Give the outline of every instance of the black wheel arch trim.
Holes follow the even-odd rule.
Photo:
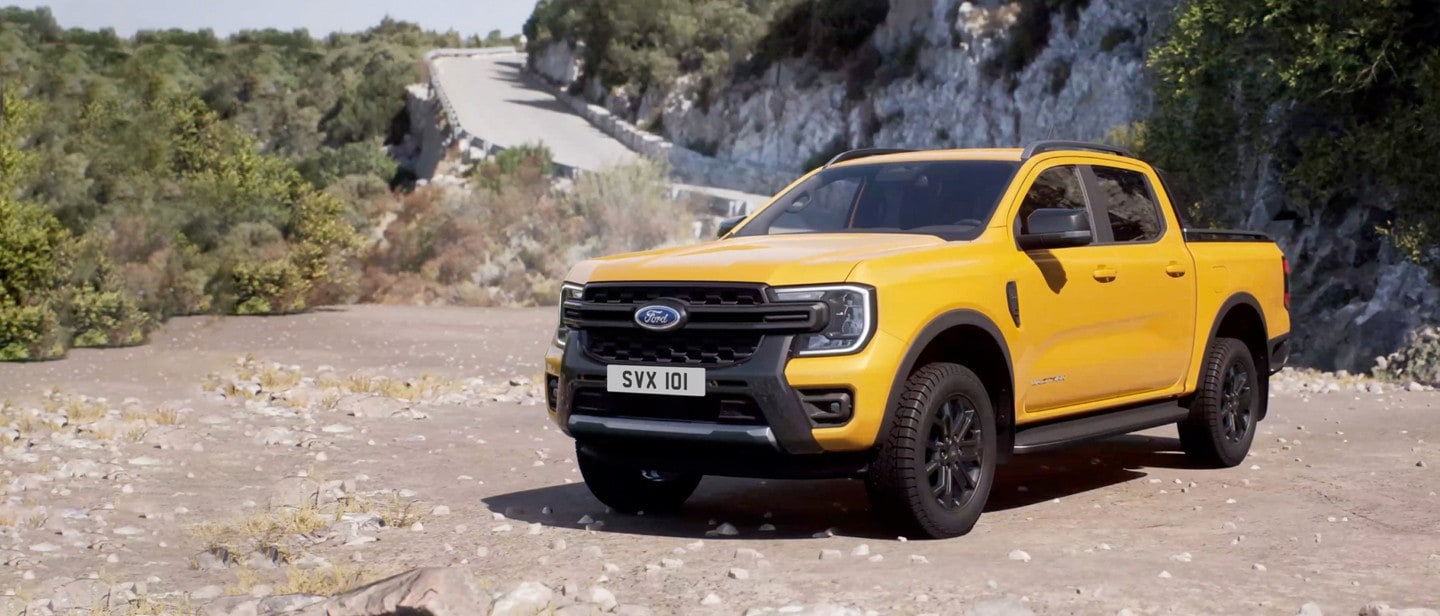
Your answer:
[[[1244,305],[1253,309],[1259,317],[1265,339],[1260,345],[1265,348],[1267,357],[1261,358],[1256,358],[1258,368],[1259,360],[1268,360],[1269,329],[1265,313],[1259,301],[1250,293],[1241,291],[1231,295],[1220,307],[1216,312],[1210,325],[1209,334],[1205,342],[1205,349],[1207,353],[1217,336],[1219,328],[1224,320],[1236,306]]]
[[[1203,365],[1218,335],[1219,327],[1232,310],[1239,306],[1244,305],[1253,309],[1259,317],[1263,339],[1257,342],[1263,353],[1263,357],[1253,357],[1257,371],[1262,373],[1260,380],[1263,388],[1261,406],[1258,419],[1264,419],[1268,409],[1268,375],[1273,373],[1271,362],[1272,340],[1269,335],[1268,321],[1259,301],[1250,293],[1242,291],[1233,294],[1224,302],[1216,312],[1210,325],[1209,335],[1206,339],[1201,361],[1202,365],[1196,369],[1203,369]]]
[[[887,397],[883,420],[876,436],[877,443],[891,430],[895,421],[895,410],[905,389],[905,383],[913,372],[920,367],[916,365],[920,356],[930,344],[943,333],[955,327],[968,326],[977,327],[991,337],[1004,356],[1005,370],[1010,382],[1000,398],[1008,404],[996,405],[997,446],[999,450],[998,462],[1003,462],[1011,455],[1014,439],[1014,380],[1013,361],[1001,330],[992,319],[980,312],[970,309],[960,309],[944,313],[931,320],[910,342],[895,374]]]

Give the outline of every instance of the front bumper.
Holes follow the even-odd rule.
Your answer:
[[[658,470],[698,472],[713,475],[759,477],[795,477],[850,476],[862,470],[870,460],[868,451],[828,452],[815,434],[847,430],[858,410],[853,405],[847,410],[851,420],[840,425],[822,426],[813,421],[815,397],[839,388],[795,388],[785,374],[793,339],[790,335],[767,335],[751,358],[735,365],[707,368],[707,394],[704,399],[610,393],[606,391],[607,365],[590,357],[582,348],[581,332],[571,331],[565,349],[553,348],[547,362],[547,404],[556,424],[583,449],[609,459]],[[729,404],[749,410],[716,421],[715,410]],[[640,407],[664,409],[664,418],[632,412]]]
[[[728,425],[708,422],[589,415],[575,412],[577,395],[583,393],[598,395],[605,390],[607,366],[586,356],[580,348],[580,333],[572,332],[560,365],[556,406],[557,424],[569,435],[579,440],[667,441],[677,443],[717,442],[739,447],[793,454],[821,453],[822,449],[811,435],[812,427],[804,409],[799,393],[786,382],[783,369],[792,341],[791,336],[766,336],[752,359],[732,366],[706,369],[707,398],[724,395],[749,396],[763,417],[763,424]],[[672,397],[673,404],[685,404],[692,401]]]

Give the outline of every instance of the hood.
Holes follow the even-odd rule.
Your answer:
[[[625,281],[686,281],[749,282],[779,285],[843,282],[858,263],[865,259],[903,251],[942,245],[947,242],[937,237],[928,235],[870,233],[866,234],[802,234],[743,237],[602,258],[582,262],[571,269],[569,280],[580,282]]]

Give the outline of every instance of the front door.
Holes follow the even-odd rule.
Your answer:
[[[1043,413],[1102,398],[1114,388],[1113,373],[1121,364],[1104,348],[1119,335],[1110,286],[1114,281],[1115,255],[1103,243],[1087,246],[1019,252],[1014,276],[1016,303],[1019,307],[1020,346],[1013,355],[1019,409],[1026,414]],[[1012,228],[1016,234],[1025,233],[1028,214],[1039,208],[1086,209],[1097,241],[1105,229],[1097,227],[1080,165],[1059,165],[1037,170],[1031,178],[1019,208],[1013,213]]]

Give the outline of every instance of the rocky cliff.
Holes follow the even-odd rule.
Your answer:
[[[1075,12],[1053,11],[1044,24],[1016,23],[1022,12],[1017,3],[949,0],[894,0],[888,17],[872,36],[875,56],[843,71],[824,71],[805,58],[777,62],[759,76],[728,84],[708,105],[700,105],[699,79],[684,75],[667,91],[649,90],[637,101],[621,92],[605,92],[594,79],[579,85],[587,98],[644,125],[659,121],[671,142],[719,158],[797,172],[810,157],[845,148],[880,144],[902,147],[957,147],[1018,144],[1041,138],[1093,139],[1144,116],[1149,108],[1149,92],[1144,73],[1144,53],[1152,32],[1163,24],[1177,0],[1093,0]],[[581,73],[574,45],[557,43],[532,59],[532,68],[554,81],[573,85]],[[1026,56],[1022,67],[1010,59],[1014,55]]]
[[[874,57],[852,60],[843,70],[824,70],[810,59],[790,59],[774,63],[758,76],[734,80],[715,93],[702,92],[698,76],[682,76],[666,89],[653,88],[637,96],[624,90],[606,91],[594,79],[581,82],[580,54],[572,43],[553,44],[531,58],[531,69],[638,125],[659,125],[681,158],[715,168],[739,166],[798,173],[836,151],[862,146],[933,147],[1012,146],[1043,138],[1096,140],[1147,116],[1152,108],[1151,82],[1144,60],[1183,0],[1094,0],[1066,3],[941,0],[892,0],[890,10],[864,50]],[[1254,152],[1236,180],[1239,199],[1233,224],[1272,232],[1290,258],[1299,360],[1319,368],[1369,371],[1378,366],[1399,377],[1440,382],[1440,335],[1425,327],[1440,321],[1440,295],[1422,267],[1407,262],[1375,229],[1387,216],[1383,197],[1344,212],[1297,212],[1277,185],[1278,162],[1267,152]],[[731,188],[769,192],[781,187],[772,175],[712,173],[705,179]],[[1043,10],[1038,21],[1033,7],[1059,5],[1069,9]]]

